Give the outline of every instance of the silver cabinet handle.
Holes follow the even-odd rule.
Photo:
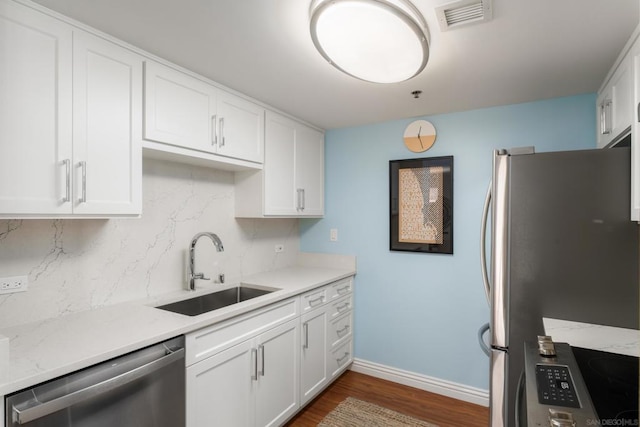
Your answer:
[[[339,313],[349,308],[351,303],[347,302],[341,305],[336,308]]]
[[[253,371],[251,375],[251,379],[255,381],[256,380],[258,379],[258,369],[257,365],[258,363],[257,358],[258,360],[258,350],[256,349],[251,349],[251,356],[253,368]]]
[[[225,142],[224,125],[224,117],[222,117],[219,119],[220,125],[220,147],[221,147],[225,146],[226,140]]]
[[[303,325],[305,339],[304,340],[303,349],[308,349],[309,347],[309,329],[308,322],[305,322]]]
[[[259,345],[258,350],[258,351],[261,355],[261,368],[260,375],[263,376],[265,375],[265,350],[264,345]]]
[[[345,293],[349,291],[350,287],[351,286],[347,285],[346,286],[339,288],[335,291],[339,294]]]
[[[217,119],[216,121],[217,115],[215,114],[211,116],[212,125],[212,129],[211,142],[212,146],[216,146],[218,142],[217,127]]]
[[[184,357],[184,349],[181,348],[146,364],[101,382],[68,394],[61,397],[38,405],[28,409],[20,410],[13,406],[14,418],[19,424],[25,424],[29,422],[46,416],[79,403],[96,396],[110,391],[130,383],[164,367],[183,357]]]
[[[303,206],[303,197],[304,191],[302,188],[299,188],[295,191],[297,191],[297,199],[296,210],[300,211],[304,209]]]
[[[86,203],[87,199],[86,194],[87,187],[86,182],[86,161],[80,161],[77,165],[81,168],[82,178],[81,196],[78,201],[80,202],[78,203]]]
[[[305,207],[305,201],[306,203],[305,196],[305,188],[301,189],[302,197],[301,206],[301,210],[304,211]]]
[[[349,325],[345,325],[342,329],[336,331],[336,332],[339,338],[340,337],[344,334],[346,334],[349,330],[350,326]]]
[[[323,295],[319,297],[311,300],[309,300],[309,306],[312,306],[317,303],[322,303],[324,299],[324,297]]]
[[[638,122],[640,122],[640,103],[638,103],[637,110],[638,118]]]
[[[70,187],[71,169],[71,161],[70,159],[66,159],[61,162],[65,165],[65,196],[62,200],[63,204],[71,201]]]
[[[348,358],[350,353],[346,351],[342,357],[336,359],[338,365],[341,365],[345,359],[346,360]]]
[[[611,126],[610,120],[611,114],[612,100],[606,100],[603,104],[601,108],[601,132],[603,135],[607,135],[611,133],[610,124]]]

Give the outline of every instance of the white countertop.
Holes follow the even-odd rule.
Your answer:
[[[213,292],[236,285],[212,286],[194,292],[182,291],[150,300],[125,303],[67,315],[53,319],[21,325],[0,330],[0,336],[9,337],[9,359],[0,370],[0,396],[11,393],[121,355],[160,341],[184,334],[299,294],[312,289],[355,274],[355,258],[351,266],[347,263],[333,263],[331,268],[322,267],[316,262],[308,262],[302,265],[246,277],[241,283],[252,285],[278,288],[279,290],[253,299],[197,316],[187,316],[155,308],[154,306],[201,294]]]
[[[543,318],[543,322],[546,334],[552,337],[553,341],[558,342],[565,342],[573,346],[603,351],[640,357],[640,331],[634,329],[630,329],[556,319],[548,318]]]

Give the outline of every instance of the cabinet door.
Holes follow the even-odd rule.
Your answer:
[[[295,162],[296,172],[296,192],[301,191],[300,195],[301,199],[298,203],[298,209],[299,215],[308,216],[319,216],[323,215],[324,203],[324,135],[320,132],[314,129],[300,125],[297,131],[296,140],[296,158]]]
[[[218,116],[218,139],[217,154],[258,163],[263,163],[264,131],[264,109],[258,105],[226,92],[218,91],[218,106],[217,110]]]
[[[623,133],[631,126],[633,119],[633,81],[632,58],[626,58],[619,65],[609,82],[598,96],[597,104],[598,116],[598,131],[597,146],[601,148],[605,147]]]
[[[144,138],[155,141],[207,152],[214,152],[216,143],[216,132],[214,128],[217,122],[216,109],[216,93],[215,88],[191,76],[152,61],[145,61],[145,97],[144,101],[145,111]]]
[[[296,125],[294,121],[271,112],[267,111],[266,115],[265,136],[265,151],[264,180],[264,215],[296,215],[296,192],[294,184],[295,172],[294,166],[295,160]]]
[[[130,51],[87,33],[76,30],[74,37],[73,118],[73,162],[74,214],[141,214],[141,181],[142,173],[141,142],[142,58]]]
[[[299,319],[295,319],[277,327],[257,337],[258,361],[258,375],[256,399],[256,427],[281,425],[288,418],[296,412],[299,407]]]
[[[619,68],[612,78],[612,96],[613,100],[612,123],[612,139],[618,136],[631,126],[633,115],[633,80],[630,57],[621,63]]]
[[[252,378],[255,368],[256,357],[253,345],[253,340],[248,340],[216,355],[188,367],[186,371],[186,383],[187,427],[224,427],[231,426],[244,427],[253,426],[255,422],[253,417],[254,391],[255,382]]]
[[[71,97],[72,73],[72,31],[68,25],[12,1],[1,0],[0,5],[0,32],[2,38],[0,52],[0,215],[59,214],[71,213],[72,208],[70,188],[67,184],[67,164],[70,170],[72,139],[72,101]]]
[[[326,307],[321,307],[311,312],[307,313],[301,317],[301,361],[300,372],[301,404],[303,405],[313,398],[324,387],[328,380],[327,367],[328,334],[327,333],[328,321]]]

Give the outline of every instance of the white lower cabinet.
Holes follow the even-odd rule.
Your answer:
[[[302,294],[191,333],[186,336],[186,389],[187,427],[255,427],[282,425],[347,368],[353,360],[353,311],[352,302],[353,278],[346,278],[312,290]]]
[[[324,306],[307,313],[301,316],[301,347],[300,380],[301,404],[304,404],[311,400],[318,392],[322,390],[329,380],[327,373],[327,361],[328,337],[327,330],[329,325],[327,311],[327,307]]]
[[[253,408],[254,381],[252,377],[252,372],[254,368],[254,344],[251,339],[187,368],[186,373],[187,391],[186,402],[188,427],[207,426],[250,426],[255,425],[255,418]]]
[[[187,368],[187,427],[224,426],[275,426],[281,424],[299,409],[298,375],[299,321],[295,319],[272,329],[193,365]]]

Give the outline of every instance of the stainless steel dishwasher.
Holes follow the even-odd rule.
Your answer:
[[[16,393],[6,397],[6,426],[53,427],[175,427],[185,425],[185,382],[184,337],[181,336],[128,354]]]

